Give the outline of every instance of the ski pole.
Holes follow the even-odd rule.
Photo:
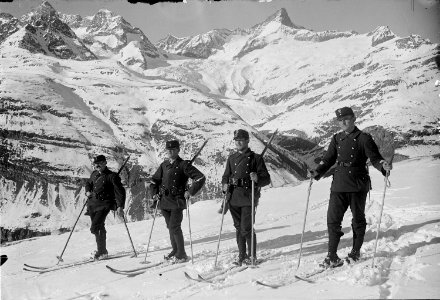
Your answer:
[[[311,191],[311,189],[313,181],[313,177],[311,177],[310,180],[307,197],[306,206],[303,223],[303,225],[301,237],[300,248],[298,262],[297,267],[297,271],[299,268],[302,255],[303,238],[304,236],[306,221],[308,210],[309,202]]]
[[[191,229],[190,217],[189,206],[188,199],[186,199],[187,213],[188,222],[189,228],[190,241],[191,255],[191,261],[192,265],[194,263],[193,258],[193,248],[192,244]]]
[[[149,237],[146,250],[145,258],[143,263],[145,263],[147,262],[147,258],[149,247],[150,242],[152,234],[155,221],[155,220],[157,213],[157,209],[159,201],[156,202],[156,203],[153,219],[152,225],[150,231]]]
[[[217,247],[216,255],[215,259],[214,268],[216,268],[217,264],[218,255],[219,251],[219,249],[221,238],[222,229],[224,218],[226,207],[226,199],[228,196],[227,192],[223,200],[222,214],[221,223],[220,227],[218,240]]]
[[[381,207],[377,229],[375,242],[373,255],[372,264],[372,268],[374,268],[374,262],[377,249],[379,232],[380,230],[381,220],[383,212],[385,198],[386,192],[387,186],[388,188],[389,180],[388,182],[389,171],[387,171],[384,181],[384,188],[382,200]]]
[[[251,220],[252,224],[251,233],[251,260],[252,266],[255,266],[255,259],[254,250],[255,252],[254,245],[254,236],[255,232],[254,227],[254,223],[255,201],[255,190],[254,192],[255,187],[255,183],[252,179],[252,195],[252,211]]]
[[[134,255],[133,257],[137,257],[137,253],[134,246],[129,230],[126,222],[125,216],[123,213],[122,218],[127,232],[131,245],[133,249]]]
[[[64,247],[62,251],[61,255],[57,256],[58,261],[57,264],[57,265],[61,262],[63,261],[62,257],[65,251],[71,237],[79,219],[82,214],[83,211],[87,204],[87,202],[85,202],[75,222],[71,231]]]

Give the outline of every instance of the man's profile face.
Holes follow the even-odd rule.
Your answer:
[[[239,151],[242,151],[248,148],[249,140],[250,139],[236,139],[235,142],[236,149]]]

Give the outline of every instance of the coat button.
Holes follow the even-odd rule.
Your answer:
[[[348,172],[351,173],[351,171]]]
[[[354,149],[354,147],[351,148]]]
[[[356,139],[353,140],[356,142]]]
[[[353,157],[353,155],[350,156]]]

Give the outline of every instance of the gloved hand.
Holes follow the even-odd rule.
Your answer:
[[[385,171],[388,172],[392,170],[392,164],[391,164],[384,160],[383,162],[382,160],[382,166]]]
[[[116,212],[118,216],[122,219],[124,218],[124,211],[122,207],[118,207]]]

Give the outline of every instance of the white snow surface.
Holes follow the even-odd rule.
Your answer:
[[[255,268],[231,275],[212,284],[188,281],[183,275],[183,270],[193,275],[199,272],[203,274],[213,269],[214,260],[221,217],[216,211],[220,205],[215,200],[198,202],[190,207],[194,257],[194,264],[175,265],[161,269],[151,269],[141,275],[129,277],[112,273],[105,268],[107,264],[117,268],[127,269],[141,266],[145,254],[140,254],[138,258],[127,257],[85,265],[43,274],[22,271],[23,264],[46,265],[54,264],[68,237],[68,233],[29,239],[10,243],[0,248],[2,254],[8,255],[9,259],[1,268],[1,299],[233,299],[351,299],[438,298],[440,294],[438,279],[440,275],[440,188],[440,160],[429,157],[423,157],[396,163],[390,177],[391,186],[387,189],[375,265],[371,267],[376,228],[384,186],[384,179],[378,171],[372,170],[372,183],[371,200],[367,200],[366,212],[368,225],[362,253],[363,260],[355,265],[341,267],[315,278],[315,284],[295,280],[294,274],[300,275],[312,269],[325,257],[327,248],[326,225],[325,219],[329,195],[330,177],[313,183],[304,238],[303,256],[297,272],[298,253],[307,194],[308,181],[295,186],[291,185],[264,190],[256,216],[256,227],[258,243],[257,256],[270,258]],[[86,258],[94,248],[94,238],[86,228],[74,232],[64,255],[66,263]],[[155,223],[148,256],[148,261],[157,262],[171,250],[163,217],[158,217]],[[234,230],[229,212],[225,217],[219,256],[219,268],[229,266],[237,254]],[[112,253],[132,250],[124,226],[119,223],[107,227],[107,248]],[[152,220],[128,224],[137,251],[145,251]],[[339,256],[343,257],[350,251],[352,235],[350,227],[351,213],[347,212],[342,225],[345,233],[339,246]],[[186,251],[190,255],[188,221],[185,215],[182,225],[187,244]],[[282,287],[273,289],[255,284],[256,279],[268,283],[284,283]]]

